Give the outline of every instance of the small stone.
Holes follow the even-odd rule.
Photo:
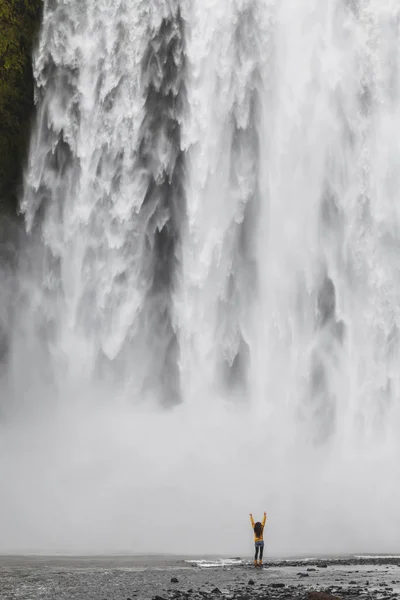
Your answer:
[[[310,567],[306,569],[308,570],[306,571],[310,572],[314,572],[317,570],[314,568]]]
[[[251,579],[248,581],[248,585],[255,585],[255,584],[254,580]]]
[[[213,594],[217,594],[218,595],[222,594],[221,590],[219,588],[215,587],[212,591],[211,593]]]
[[[284,583],[276,582],[277,583],[273,583],[269,586],[273,588],[280,589],[285,588],[285,584]]]
[[[176,577],[172,577],[171,579],[171,583],[179,583],[179,581]]]

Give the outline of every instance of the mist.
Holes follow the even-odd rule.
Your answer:
[[[182,405],[166,413],[155,409],[100,405],[98,397],[90,404],[83,399],[51,416],[7,425],[1,434],[2,511],[0,521],[2,536],[0,550],[4,553],[59,553],[72,554],[155,553],[245,555],[251,551],[251,531],[247,514],[261,515],[264,509],[268,515],[266,538],[268,556],[279,556],[398,551],[396,535],[398,520],[395,443],[370,442],[356,449],[337,440],[317,450],[287,422],[283,431],[274,414],[266,416],[244,408],[235,409],[223,403],[207,402],[199,409]]]

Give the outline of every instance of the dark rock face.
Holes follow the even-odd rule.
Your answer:
[[[0,164],[0,214],[7,212],[16,212],[17,203],[16,198],[17,188],[30,135],[30,125],[34,102],[33,95],[33,83],[31,55],[35,37],[40,22],[42,6],[42,0],[0,0]]]

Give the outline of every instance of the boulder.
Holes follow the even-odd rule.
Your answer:
[[[341,598],[335,595],[329,593],[317,591],[309,591],[307,595],[307,600],[341,600]]]

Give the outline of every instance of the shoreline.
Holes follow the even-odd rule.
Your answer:
[[[13,598],[21,600],[308,600],[400,600],[400,556],[364,557],[319,559],[284,559],[265,561],[264,566],[255,568],[251,561],[236,557],[220,558],[212,564],[189,564],[180,557],[164,557],[156,556],[94,557],[44,557],[0,556],[0,600],[9,600]]]
[[[186,555],[164,554],[64,554],[42,554],[28,553],[24,554],[0,553],[0,563],[23,562],[31,562],[35,563],[46,562],[54,562],[115,563],[124,563],[129,562],[137,564],[144,564],[148,562],[149,566],[157,563],[186,565],[193,568],[220,568],[227,567],[234,568],[252,565],[252,559],[249,555],[245,557],[218,555]],[[400,554],[358,554],[351,555],[296,557],[264,557],[264,564],[272,567],[307,566],[315,566],[321,568],[330,565],[350,566],[355,565],[400,565]]]

